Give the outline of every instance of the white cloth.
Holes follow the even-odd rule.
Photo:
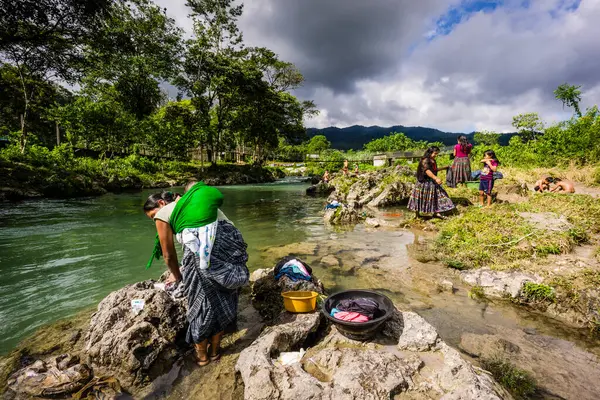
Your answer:
[[[177,241],[183,245],[188,247],[193,253],[199,257],[200,263],[199,267],[204,270],[209,268],[210,264],[210,258],[216,235],[218,224],[218,220],[214,222],[198,228],[187,228],[176,235]]]

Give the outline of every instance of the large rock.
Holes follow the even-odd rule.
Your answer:
[[[486,296],[500,298],[518,298],[521,292],[522,287],[525,282],[542,283],[542,278],[538,276],[517,271],[503,272],[505,271],[496,271],[486,268],[481,269],[462,271],[460,275],[462,280],[467,283],[474,286],[481,286]]]
[[[173,300],[164,290],[154,289],[152,281],[146,281],[127,286],[107,296],[98,306],[98,310],[92,317],[86,339],[85,351],[89,357],[89,361],[96,371],[117,377],[125,389],[132,391],[149,383],[170,370],[175,361],[180,357],[184,343],[186,327],[186,310],[183,300]],[[135,299],[145,300],[144,308],[136,315],[132,310],[131,301]]]
[[[320,280],[313,275],[311,282],[303,280],[293,281],[286,276],[282,276],[279,280],[275,280],[273,268],[265,274],[265,269],[260,272],[261,277],[253,283],[251,297],[253,306],[265,320],[272,320],[278,316],[283,309],[283,300],[281,296],[281,292],[292,291],[313,291],[322,294],[324,293],[324,289]]]
[[[397,205],[410,197],[414,184],[407,182],[393,182],[393,183],[386,185],[379,195],[367,203],[368,206],[376,208],[379,207],[387,207]]]
[[[342,204],[341,206],[335,209],[329,209],[325,211],[324,218],[325,222],[332,225],[349,225],[358,223],[362,219],[361,215],[357,209]]]
[[[242,352],[236,366],[244,383],[244,398],[248,400],[279,399],[283,400],[392,399],[397,395],[418,399],[442,398],[447,399],[494,399],[511,398],[487,373],[474,367],[440,339],[431,325],[413,313],[404,313],[396,310],[380,335],[371,342],[357,342],[342,336],[333,326],[324,338],[325,327],[316,314],[284,314],[281,320],[267,330],[249,347]],[[281,352],[300,349],[311,346],[299,362],[288,365],[281,365],[273,360]],[[411,345],[401,345],[402,351],[398,352],[385,340],[398,338]],[[406,330],[416,330],[415,334],[409,334]],[[409,347],[423,351],[411,351]]]
[[[312,185],[306,189],[306,193],[307,195],[316,196],[326,196],[333,192],[335,189],[335,187],[327,183],[321,181],[318,184]]]

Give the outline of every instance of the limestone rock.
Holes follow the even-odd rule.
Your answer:
[[[311,186],[306,189],[306,194],[312,196],[327,196],[334,191],[335,191],[335,187],[327,183],[321,181],[317,184]]]
[[[384,224],[383,221],[380,220],[376,218],[366,218],[365,223],[366,226],[377,228]]]
[[[345,205],[341,205],[341,206],[335,209],[329,209],[325,211],[324,218],[325,222],[332,225],[344,225],[355,224],[359,222],[361,218],[360,214],[356,209],[349,207]]]
[[[339,260],[334,256],[332,255],[328,255],[323,257],[322,257],[319,263],[324,266],[331,267],[335,266],[339,266],[340,264]]]
[[[29,366],[21,369],[13,374],[8,380],[8,390],[16,394],[17,398],[26,398],[42,396],[64,396],[75,392],[81,389],[92,377],[92,371],[87,365],[79,363],[78,357],[74,357],[67,355],[49,359],[44,361],[38,360]]]
[[[428,351],[437,347],[439,339],[437,331],[419,315],[413,312],[402,312],[403,322],[403,329],[398,342],[398,347],[400,350],[421,351]]]
[[[526,282],[542,283],[542,278],[538,276],[517,271],[506,272],[502,271],[494,271],[487,268],[482,269],[462,271],[460,275],[463,281],[473,286],[477,285],[482,287],[486,296],[501,298],[509,297],[516,298],[520,296],[522,285]]]
[[[318,381],[302,371],[299,365],[285,366],[273,365],[272,357],[280,352],[289,351],[306,340],[310,333],[315,332],[319,326],[321,318],[319,313],[301,314],[283,313],[277,324],[264,330],[262,334],[247,348],[241,352],[235,368],[241,375],[245,385],[244,398],[254,400],[263,399],[267,400],[282,398],[296,399],[315,398],[322,392]],[[295,378],[291,385],[291,377]]]
[[[409,198],[412,191],[413,185],[412,183],[400,182],[393,182],[385,187],[381,193],[367,204],[370,207],[375,207],[373,208],[391,206],[399,204],[404,200]]]
[[[184,301],[175,301],[163,290],[153,289],[153,281],[146,281],[127,286],[107,296],[98,306],[98,310],[92,317],[86,339],[85,351],[94,369],[118,378],[124,388],[131,389],[144,386],[157,377],[169,371],[172,365],[181,355],[179,344],[183,345],[187,325]],[[135,299],[142,299],[145,303],[144,307],[137,315],[132,311],[131,302]]]
[[[281,296],[281,292],[292,291],[314,291],[323,295],[324,289],[322,284],[313,274],[312,281],[299,280],[294,282],[286,276],[282,276],[279,280],[275,280],[273,269],[261,278],[253,283],[251,296],[252,304],[264,319],[268,320],[272,320],[278,316],[283,309],[283,300]]]
[[[441,291],[449,292],[450,293],[454,293],[455,287],[454,289],[454,284],[449,280],[443,280],[439,282],[438,283],[438,289]]]
[[[263,278],[268,275],[271,270],[266,268],[262,269],[260,269],[253,271],[250,277],[250,282],[254,282]]]

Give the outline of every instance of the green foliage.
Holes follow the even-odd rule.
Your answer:
[[[379,139],[375,139],[364,145],[364,150],[375,153],[397,151],[406,151],[410,150],[423,149],[427,147],[426,142],[417,142],[412,140],[401,133],[392,132],[389,135]]]
[[[306,149],[309,154],[319,154],[326,150],[330,149],[331,144],[324,135],[317,135],[312,137],[306,145]]]
[[[481,361],[481,366],[492,374],[496,381],[501,384],[504,388],[508,390],[513,397],[518,400],[531,398],[535,394],[537,385],[530,373],[520,369],[505,359],[496,356],[491,358],[483,358]]]
[[[553,288],[547,285],[543,284],[538,284],[531,282],[525,282],[522,288],[522,294],[524,298],[527,302],[554,302],[555,298],[555,292]]]
[[[554,92],[555,98],[563,103],[563,106],[572,107],[575,111],[575,112],[580,118],[582,115],[579,107],[579,103],[581,100],[581,92],[580,90],[581,86],[570,85],[567,83],[565,83],[558,86],[558,88]]]
[[[470,289],[468,293],[468,297],[474,300],[480,300],[485,299],[485,293],[483,287],[476,285]]]
[[[519,134],[525,142],[531,141],[536,139],[540,134],[544,127],[544,126],[537,113],[525,113],[513,117],[512,125],[517,129]]]
[[[489,131],[482,131],[474,133],[474,140],[476,144],[489,147],[492,146],[498,146],[501,134],[495,132]]]

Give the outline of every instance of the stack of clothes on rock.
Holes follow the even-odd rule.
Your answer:
[[[379,304],[374,300],[366,298],[359,298],[355,299],[347,299],[339,301],[337,305],[331,310],[330,315],[339,320],[350,322],[367,322],[373,319],[379,310]]]
[[[278,280],[282,277],[286,276],[294,282],[301,280],[312,281],[312,270],[310,266],[298,259],[289,257],[286,257],[279,262],[275,267],[274,272],[275,279]]]

